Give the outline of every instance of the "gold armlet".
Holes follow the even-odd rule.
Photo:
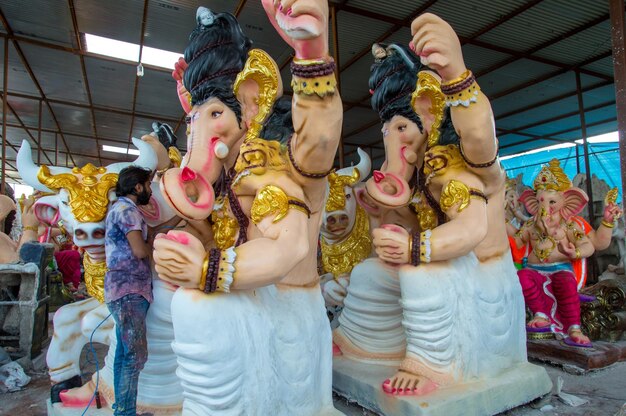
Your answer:
[[[23,229],[21,230],[26,231],[31,231],[38,232],[38,226],[25,226],[21,228]]]
[[[200,282],[199,285],[199,289],[202,290],[204,289],[206,284],[207,274],[209,266],[209,253],[207,253],[203,263]]]
[[[290,208],[298,210],[306,214],[310,218],[311,212],[307,205],[302,200],[288,196],[280,187],[273,185],[268,185],[261,189],[257,194],[253,202],[251,210],[251,217],[253,222],[257,224],[264,218],[269,215],[275,215],[273,223],[278,222],[286,216]]]
[[[582,258],[582,256],[579,248],[576,248],[575,250],[576,260],[578,260]]]
[[[469,187],[462,182],[453,179],[444,187],[440,199],[440,204],[442,211],[447,212],[452,207],[458,204],[457,210],[459,213],[469,206],[470,198],[479,199],[487,203],[488,199],[484,193],[478,189]]]
[[[615,227],[615,224],[613,223],[611,223],[605,220],[602,220],[600,224],[608,228],[612,228],[611,229]]]

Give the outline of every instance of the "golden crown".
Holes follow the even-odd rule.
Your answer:
[[[570,188],[572,184],[570,180],[560,166],[560,162],[556,159],[552,159],[547,165],[543,167],[537,176],[534,181],[534,187],[535,191],[544,190],[564,191]]]

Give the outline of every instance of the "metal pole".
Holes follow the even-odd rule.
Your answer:
[[[625,23],[624,0],[610,0],[610,13],[613,63],[615,84],[616,102],[617,121],[619,141],[622,193],[622,203],[626,202],[624,196],[626,188],[626,56]]]
[[[588,208],[589,222],[593,227],[595,219],[591,179],[591,175],[589,157],[587,138],[586,126],[584,110],[583,96],[581,90],[581,81],[579,72],[575,70],[576,78],[576,82],[578,101],[580,119],[582,136],[583,143],[584,161],[586,173],[586,191],[589,197],[590,201],[588,204]]]
[[[58,136],[56,132],[55,133],[55,166],[58,166],[58,156],[59,152],[58,145]]]
[[[4,43],[3,82],[3,111],[2,134],[2,153],[1,172],[0,191],[3,195],[5,193],[6,183],[6,148],[7,140],[6,136],[8,105],[8,59],[9,61],[8,52],[9,46],[8,37],[4,39]]]
[[[575,147],[576,155],[576,164],[577,174],[581,173],[580,172],[580,165],[579,156],[580,158],[579,146],[577,143]]]
[[[336,74],[335,74],[337,81],[337,91],[341,94],[340,74],[339,45],[338,34],[337,11],[335,6],[331,6],[330,10],[331,16],[332,25],[333,41],[333,57],[335,61],[336,65]],[[339,146],[339,162],[340,168],[343,168],[345,164],[345,159],[343,142],[343,138],[341,136]]]
[[[37,164],[41,166],[41,152],[42,146],[41,142],[42,116],[42,100],[39,100],[38,119],[38,141],[37,160]]]

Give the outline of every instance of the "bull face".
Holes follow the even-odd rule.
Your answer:
[[[90,163],[80,168],[68,168],[42,165],[41,167],[35,165],[32,160],[31,148],[28,142],[24,141],[18,153],[18,170],[23,180],[35,189],[52,194],[41,198],[36,202],[34,209],[36,215],[41,222],[49,226],[55,226],[61,221],[68,232],[72,234],[75,244],[80,247],[87,249],[92,256],[97,257],[103,256],[105,228],[104,221],[110,204],[116,199],[114,191],[119,171],[132,164],[151,170],[155,170],[157,159],[156,155],[150,145],[134,138],[133,142],[140,151],[140,157],[133,163],[126,162],[113,164],[106,167],[96,167]]]
[[[327,187],[325,210],[322,221],[321,233],[327,241],[340,241],[352,231],[356,217],[357,204],[354,189],[369,174],[371,167],[371,162],[369,156],[359,148],[358,152],[361,158],[359,164],[355,167],[345,168],[332,173],[328,177],[329,186]]]

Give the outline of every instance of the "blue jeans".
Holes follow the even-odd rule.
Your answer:
[[[116,334],[117,344],[114,363],[114,385],[115,403],[113,407],[115,416],[135,416],[138,384],[139,375],[147,359],[147,350],[146,327],[145,322],[149,303],[143,296],[136,294],[129,294],[107,304],[109,309],[116,324]]]

